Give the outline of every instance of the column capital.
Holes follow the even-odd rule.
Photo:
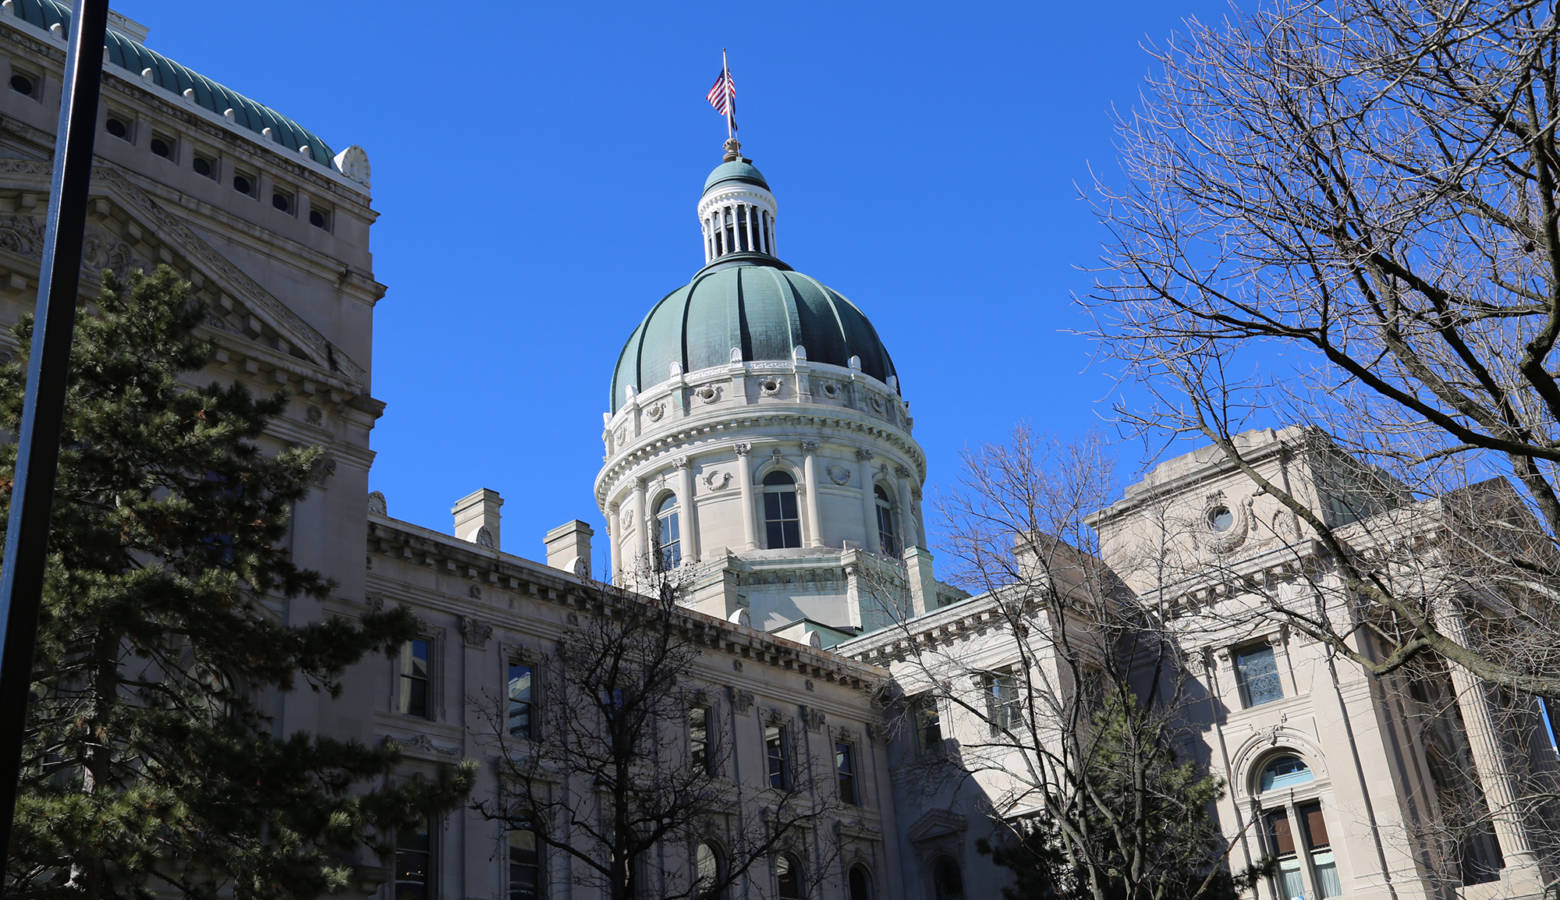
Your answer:
[[[747,442],[739,442],[735,444],[733,449],[738,456],[745,456],[751,451],[751,444]]]

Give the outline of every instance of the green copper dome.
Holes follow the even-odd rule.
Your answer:
[[[641,392],[669,380],[673,362],[686,373],[730,363],[733,348],[740,348],[742,361],[789,361],[798,345],[804,347],[809,361],[847,367],[851,356],[860,357],[862,372],[884,382],[896,374],[890,356],[867,317],[842,295],[764,253],[731,254],[696,274],[690,283],[666,295],[649,313],[627,341],[613,375],[609,407],[615,414],[624,400],[625,386],[632,385]]]
[[[717,166],[709,175],[704,186],[704,191],[708,192],[712,187],[720,183],[730,181],[741,181],[757,185],[768,191],[770,187],[760,172],[749,160],[742,159],[729,162],[725,162]]]

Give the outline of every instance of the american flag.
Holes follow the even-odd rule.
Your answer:
[[[723,69],[707,94],[707,100],[717,112],[725,116],[731,116],[734,106],[735,85],[728,70]]]

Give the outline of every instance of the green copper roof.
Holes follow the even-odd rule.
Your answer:
[[[272,109],[249,99],[148,48],[120,32],[109,28],[105,43],[105,62],[126,70],[138,77],[149,67],[152,71],[151,83],[180,96],[188,89],[193,89],[195,103],[219,115],[224,115],[227,109],[233,109],[236,123],[258,134],[268,127],[272,129],[275,142],[281,147],[296,153],[306,145],[310,159],[333,168],[333,154],[328,145],[315,134]],[[13,0],[14,15],[46,31],[56,22],[68,30],[71,12],[69,6],[56,0]]]
[[[684,373],[729,363],[732,348],[740,348],[743,361],[791,360],[796,346],[804,346],[809,361],[847,366],[851,356],[860,356],[862,372],[885,382],[896,373],[890,356],[866,316],[841,294],[763,254],[736,254],[700,271],[690,283],[666,295],[649,313],[628,340],[613,375],[609,408],[615,413],[623,401],[625,385],[633,385],[641,392],[670,379],[670,363],[679,363]]]
[[[769,191],[769,186],[758,169],[747,160],[742,159],[720,164],[711,172],[705,183],[704,191],[708,192],[716,184],[727,181],[742,181],[757,185]]]

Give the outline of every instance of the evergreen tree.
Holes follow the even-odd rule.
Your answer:
[[[1092,717],[1087,736],[1068,737],[1086,747],[1081,768],[1064,777],[1066,800],[1014,823],[1010,839],[993,845],[982,843],[978,848],[1014,874],[1014,885],[1003,893],[1012,900],[1236,900],[1272,868],[1269,860],[1233,876],[1226,860],[1227,845],[1210,808],[1224,795],[1222,781],[1199,770],[1195,762],[1178,760],[1169,740],[1171,723],[1152,708],[1143,708],[1128,691],[1110,691]]]
[[[205,312],[165,266],[154,275],[132,274],[128,289],[108,277],[94,309],[77,322],[19,797],[5,885],[7,898],[90,897],[309,897],[347,888],[364,845],[382,852],[395,829],[457,804],[470,785],[470,768],[391,783],[398,751],[300,733],[282,736],[270,715],[281,692],[304,688],[335,695],[342,671],[367,653],[389,653],[414,635],[415,622],[405,609],[367,613],[353,622],[329,615],[300,628],[282,625],[277,611],[289,598],[325,599],[332,584],[291,562],[284,543],[291,505],[307,493],[319,450],[292,448],[269,454],[257,446],[267,421],[283,410],[283,396],[254,397],[241,384],[197,383],[215,348],[195,334]],[[17,432],[32,323],[26,319],[15,329],[22,357],[0,370],[0,427]],[[17,447],[0,447],[0,499],[8,504]]]

